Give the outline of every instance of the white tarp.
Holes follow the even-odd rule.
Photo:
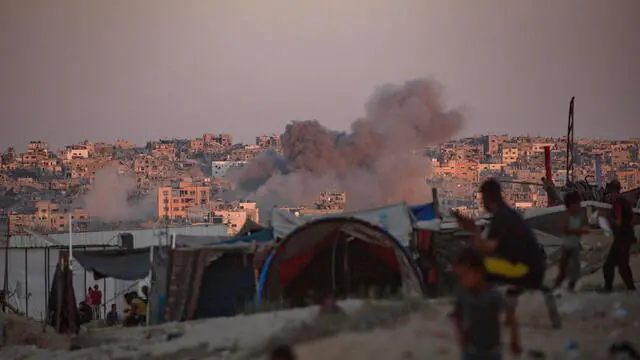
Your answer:
[[[314,216],[296,216],[287,210],[279,209],[272,210],[270,222],[273,228],[275,237],[280,238],[284,238],[300,226],[310,221],[325,218],[347,218],[351,217],[359,219],[380,227],[388,232],[404,246],[409,246],[412,237],[413,227],[413,217],[408,206],[404,202],[399,204],[360,212],[325,214]]]

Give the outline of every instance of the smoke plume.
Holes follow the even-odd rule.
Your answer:
[[[83,206],[89,213],[90,218],[109,222],[147,220],[153,218],[155,213],[155,196],[150,196],[140,199],[135,199],[131,198],[132,193],[136,190],[136,185],[135,181],[132,177],[118,174],[116,166],[109,166],[96,172],[95,180],[90,190],[83,197],[79,199],[79,205]]]
[[[233,185],[234,196],[255,200],[262,209],[276,206],[309,205],[318,197],[320,191],[333,189],[347,192],[347,210],[356,210],[387,205],[404,201],[410,204],[430,202],[431,192],[425,181],[431,174],[431,160],[422,154],[422,149],[428,145],[446,141],[463,126],[463,116],[460,110],[446,110],[442,100],[442,85],[433,80],[419,79],[406,82],[403,86],[385,85],[376,90],[365,106],[365,116],[353,122],[350,131],[345,133],[330,131],[315,120],[295,121],[286,126],[282,139],[282,156],[273,151],[264,152],[242,168],[231,170],[228,175]]]

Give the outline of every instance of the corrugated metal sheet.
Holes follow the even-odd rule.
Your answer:
[[[165,228],[158,228],[154,229],[120,230],[73,233],[73,246],[118,245],[119,234],[129,233],[133,235],[134,241],[134,248],[158,245],[159,238],[164,240]],[[226,226],[221,224],[210,224],[208,225],[194,225],[190,226],[169,228],[169,234],[208,236],[219,236],[228,235],[228,231]],[[31,235],[19,235],[17,236],[12,236],[10,244],[12,248],[39,247],[51,246],[44,239]],[[68,246],[69,242],[69,235],[65,233],[46,235],[62,246]]]

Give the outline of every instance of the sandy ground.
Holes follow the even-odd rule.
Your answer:
[[[229,318],[213,319],[176,324],[165,324],[157,327],[128,329],[116,328],[86,330],[71,341],[83,347],[92,347],[75,351],[54,350],[51,341],[57,340],[48,333],[46,341],[28,343],[48,347],[53,350],[38,349],[34,346],[7,346],[0,350],[0,360],[92,359],[96,360],[111,359],[127,360],[142,359],[264,359],[266,351],[278,343],[292,344],[301,360],[360,359],[459,359],[459,353],[454,336],[452,325],[446,316],[450,308],[449,299],[408,302],[373,302],[349,300],[340,304],[349,315],[344,319],[316,319],[317,308],[298,309]],[[579,345],[582,359],[605,359],[608,347],[615,341],[626,340],[632,342],[640,351],[640,293],[628,293],[600,294],[584,290],[601,286],[602,279],[600,271],[583,277],[579,283],[577,294],[563,293],[557,301],[565,325],[559,331],[551,329],[541,293],[526,294],[520,299],[518,311],[524,349],[544,351],[548,359],[565,359],[564,348],[569,341],[576,341]],[[604,237],[595,235],[585,240],[585,258],[603,259],[609,242]],[[636,255],[632,260],[635,276],[640,277],[640,256]],[[554,269],[550,269],[549,280],[554,277]],[[584,272],[590,272],[588,263]]]

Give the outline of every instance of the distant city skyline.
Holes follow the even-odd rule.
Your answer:
[[[459,137],[482,133],[510,133],[560,137],[565,134],[569,99],[576,96],[575,137],[623,139],[640,136],[640,42],[636,41],[640,30],[640,0],[521,0],[517,1],[431,0],[328,0],[321,2],[238,0],[152,0],[93,2],[78,0],[5,0],[0,3],[0,51],[3,55],[0,70],[0,149],[14,146],[21,150],[31,140],[45,140],[56,149],[83,139],[112,142],[119,137],[141,145],[150,139],[195,137],[207,132],[232,134],[238,142],[251,143],[257,134],[283,133],[285,124],[293,120],[317,119],[332,130],[348,130],[350,123],[363,115],[365,102],[377,86],[431,76],[442,83],[450,106],[463,108],[467,121]]]
[[[0,153],[11,147],[16,151],[20,152],[27,149],[27,145],[32,141],[45,141],[49,146],[51,151],[61,150],[68,146],[74,145],[78,145],[84,141],[88,141],[93,143],[102,142],[109,144],[113,144],[119,141],[128,141],[139,147],[145,146],[149,142],[162,141],[166,140],[170,141],[175,140],[184,140],[197,138],[201,138],[204,133],[217,134],[225,132],[204,132],[200,134],[188,137],[182,137],[150,139],[140,142],[136,142],[123,138],[118,138],[111,140],[80,139],[74,142],[62,145],[58,147],[51,144],[46,138],[29,140],[23,144],[18,144],[10,145],[4,148],[0,149]],[[566,134],[555,136],[550,135],[514,134],[502,133],[494,132],[496,133],[474,134],[457,137],[450,140],[459,140],[465,138],[469,138],[492,135],[505,135],[511,138],[522,137],[527,137],[534,138],[538,137],[553,138],[559,138],[566,137]],[[640,137],[635,137],[631,136],[626,138],[586,137],[575,137],[575,141],[583,139],[588,140],[630,141],[639,139]],[[236,140],[233,134],[230,134],[234,140],[234,144],[238,144],[251,145],[255,144],[255,138],[264,135],[282,135],[274,133],[267,133],[263,134],[257,134],[251,137],[249,141]]]

